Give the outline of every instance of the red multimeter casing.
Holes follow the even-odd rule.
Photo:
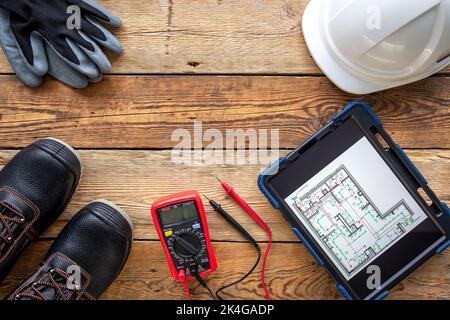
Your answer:
[[[207,221],[202,200],[198,192],[194,191],[185,191],[155,200],[152,206],[151,211],[155,226],[166,255],[172,275],[177,280],[181,280],[179,273],[183,269],[187,279],[193,278],[192,271],[195,267],[200,276],[208,274],[216,270],[217,264],[210,239]],[[198,251],[194,256],[193,253],[198,247]]]

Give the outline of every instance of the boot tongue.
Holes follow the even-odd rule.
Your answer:
[[[44,286],[40,285],[42,286],[36,286],[36,289],[44,296],[46,300],[55,300],[57,297],[57,293],[55,288]]]
[[[56,290],[52,288],[48,288],[41,291],[42,295],[46,297],[46,300],[55,300],[56,298]]]

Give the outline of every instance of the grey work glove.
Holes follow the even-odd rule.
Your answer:
[[[90,49],[83,46],[67,37],[63,42],[59,42],[57,47],[53,46],[53,38],[45,37],[37,30],[32,30],[29,26],[22,28],[20,23],[23,17],[18,14],[22,11],[11,11],[0,9],[0,43],[11,65],[21,80],[29,86],[34,87],[39,86],[42,81],[41,77],[47,73],[59,80],[75,88],[81,88],[87,86],[89,82],[101,81],[102,73],[111,71],[111,64],[109,60],[101,49],[100,45],[109,49],[118,54],[123,51],[121,44],[111,33],[92,17],[83,14],[83,21],[88,21],[91,28],[95,28],[97,37],[89,36],[83,31],[83,27],[89,29],[84,24],[80,30],[71,30],[61,24],[51,32],[57,37],[56,29],[63,33],[75,34],[86,43],[90,44]],[[91,9],[104,16],[108,23],[114,26],[120,26],[122,22],[93,0],[75,0]],[[24,11],[26,21],[38,21],[42,19],[44,25],[47,21],[45,17],[34,17],[29,11]],[[59,5],[65,1],[70,4],[71,0],[58,1],[52,0],[42,5]],[[64,54],[69,55],[71,51],[76,58],[68,59]],[[23,53],[22,48],[27,48],[27,56]],[[61,17],[58,21],[64,21],[68,16]],[[14,3],[28,2],[26,0],[18,0]],[[29,45],[23,45],[28,37]],[[70,50],[61,52],[61,47]],[[7,2],[2,2],[0,7],[4,4],[7,6]],[[11,9],[15,9],[13,3]]]
[[[29,87],[37,87],[41,85],[42,81],[42,76],[48,73],[58,80],[74,88],[84,88],[91,82],[96,82],[101,80],[102,76],[98,71],[94,72],[95,77],[91,78],[87,75],[82,74],[69,66],[48,44],[35,46],[40,51],[34,54],[36,57],[40,57],[39,68],[32,68],[23,57],[9,26],[9,12],[0,8],[0,44],[10,64],[20,79]],[[38,37],[35,41],[39,41]]]
[[[100,47],[107,48],[118,54],[122,53],[122,45],[102,23],[117,27],[121,25],[120,19],[114,16],[107,10],[93,0],[47,0],[43,1],[29,0],[0,0],[0,8],[10,11],[10,23],[12,32],[23,56],[36,73],[41,72],[41,58],[39,54],[42,44],[42,40],[49,44],[62,59],[76,70],[92,78],[96,78],[99,72],[111,72],[111,63]]]

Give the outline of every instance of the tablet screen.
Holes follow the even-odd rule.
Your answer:
[[[351,279],[357,272],[374,260],[427,218],[425,213],[376,151],[366,137],[362,138],[337,158],[286,198],[286,202],[327,254],[347,280]]]
[[[398,172],[388,162],[388,157],[375,138],[366,136],[357,122],[351,118],[334,128],[331,133],[326,135],[314,143],[293,160],[289,161],[289,166],[270,178],[268,186],[272,193],[284,201],[284,206],[314,240],[314,248],[321,253],[333,267],[332,275],[339,274],[361,299],[373,297],[383,287],[398,280],[408,268],[412,267],[441,242],[445,236],[424,204],[420,203],[418,194]],[[380,285],[376,287],[368,286],[368,280],[374,267],[380,271]]]

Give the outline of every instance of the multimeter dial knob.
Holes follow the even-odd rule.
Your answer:
[[[174,235],[174,251],[180,256],[185,258],[194,257],[200,251],[201,247],[201,241],[198,236],[192,233],[184,233],[179,235]]]

